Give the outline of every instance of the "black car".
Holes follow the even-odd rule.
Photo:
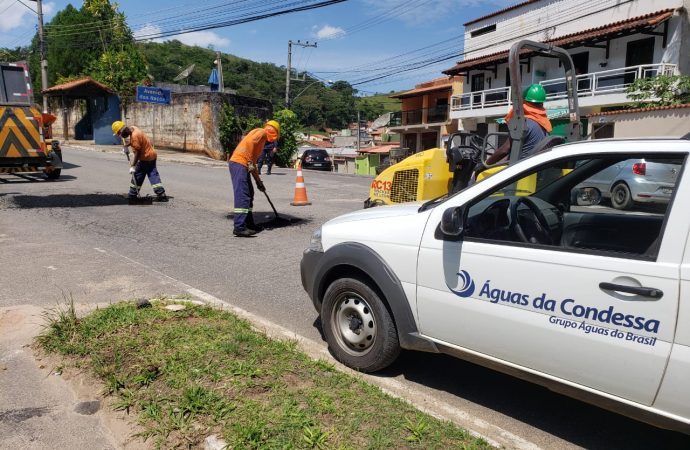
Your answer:
[[[326,150],[320,149],[310,149],[304,151],[301,158],[302,162],[302,168],[307,169],[324,170],[331,171],[333,167],[331,158]]]

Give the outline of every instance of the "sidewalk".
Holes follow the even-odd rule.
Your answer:
[[[77,449],[81,448],[96,449],[134,449],[147,448],[142,443],[130,441],[131,428],[103,403],[97,389],[92,386],[89,380],[77,374],[72,374],[69,383],[54,362],[36,359],[31,345],[34,338],[41,332],[44,321],[42,314],[44,309],[36,306],[22,305],[0,308],[0,437],[0,449]]]
[[[200,166],[204,166],[227,167],[227,162],[213,159],[201,153],[187,152],[173,150],[161,149],[156,148],[159,161],[173,162],[177,163]],[[79,141],[69,141],[61,144],[65,149],[74,148],[89,151],[108,153],[121,153],[122,149],[122,145],[97,145],[89,142]]]

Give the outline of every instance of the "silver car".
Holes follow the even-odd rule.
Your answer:
[[[643,159],[629,159],[613,165],[580,184],[584,186],[599,188],[604,198],[609,198],[612,206],[617,209],[624,210],[632,208],[635,203],[644,203],[667,204],[670,200],[680,168],[678,164],[660,163]]]

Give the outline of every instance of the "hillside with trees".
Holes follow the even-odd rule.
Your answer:
[[[69,4],[45,24],[49,86],[84,76],[90,76],[114,89],[125,102],[133,101],[135,86],[148,80],[171,83],[181,71],[193,64],[195,68],[185,82],[191,85],[206,85],[217,55],[213,49],[186,45],[175,39],[163,43],[147,42],[137,43],[123,13],[109,0],[85,0],[79,9]],[[372,120],[391,109],[392,105],[380,97],[360,97],[357,90],[344,80],[328,84],[307,76],[306,81],[294,81],[291,85],[291,108],[302,127],[342,129],[356,119],[358,110],[362,120]],[[269,99],[277,112],[285,107],[285,67],[269,63],[260,63],[223,53],[222,59],[225,88],[236,90],[239,95]],[[36,93],[40,90],[39,40],[35,35],[30,46],[8,49],[0,48],[0,60],[10,61],[29,60]]]

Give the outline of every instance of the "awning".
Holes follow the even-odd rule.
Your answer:
[[[571,48],[580,46],[586,43],[590,44],[653,29],[673,16],[675,9],[665,9],[660,11],[594,28],[544,41],[544,43],[565,48]],[[455,66],[442,72],[448,75],[456,75],[473,69],[476,70],[491,66],[508,60],[509,50],[491,54],[458,62]],[[532,52],[525,51],[522,53],[527,54]]]
[[[96,81],[90,77],[85,77],[65,83],[53,86],[42,91],[42,93],[48,96],[61,96],[71,98],[86,98],[101,97],[105,95],[114,95],[115,93],[112,89]]]

